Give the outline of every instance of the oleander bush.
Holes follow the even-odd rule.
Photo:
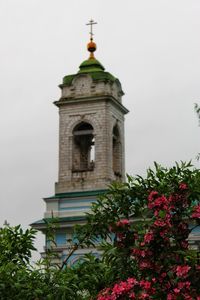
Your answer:
[[[47,257],[34,265],[31,262],[31,251],[35,250],[33,244],[36,232],[32,229],[23,231],[20,226],[13,227],[7,226],[0,229],[0,299],[41,300],[46,299],[93,300],[159,299],[166,300],[200,300],[200,255],[199,248],[192,248],[188,239],[189,235],[196,229],[200,227],[200,170],[196,169],[189,163],[182,163],[168,169],[156,164],[154,169],[148,169],[146,177],[136,176],[128,176],[126,183],[113,183],[106,194],[93,204],[91,212],[87,214],[87,223],[82,226],[76,226],[75,231],[77,242],[71,250],[70,255],[80,247],[96,247],[99,252],[98,257],[88,253],[73,267],[68,267],[68,257],[61,267],[51,268],[51,253],[47,253]]]

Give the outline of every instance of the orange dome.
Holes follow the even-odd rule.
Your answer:
[[[95,43],[91,40],[87,45],[87,48],[89,52],[94,52],[96,49],[97,48]]]

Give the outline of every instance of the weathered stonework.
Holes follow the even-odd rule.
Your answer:
[[[94,82],[92,78],[89,74],[85,75],[81,74],[74,78],[71,86],[61,86],[62,92],[60,100],[55,102],[59,109],[60,120],[59,131],[59,177],[55,187],[56,194],[67,192],[92,190],[97,189],[105,189],[113,180],[124,180],[125,173],[124,158],[124,115],[128,111],[121,105],[121,87],[114,83]],[[95,145],[95,160],[93,169],[84,171],[73,171],[73,130],[81,121],[92,125],[94,131]],[[113,129],[116,124],[119,130],[120,145],[121,149],[120,154],[121,173],[115,175],[113,168],[113,141],[112,137],[113,133]]]
[[[73,81],[71,86],[63,86],[62,89],[62,94],[61,99],[66,98],[86,97],[95,96],[101,95],[101,96],[105,95],[108,96],[108,95],[112,96],[121,103],[121,99],[122,93],[121,88],[115,81],[114,83],[108,82],[96,82],[96,83],[93,81],[91,76],[87,74],[80,74],[76,77],[75,77]]]

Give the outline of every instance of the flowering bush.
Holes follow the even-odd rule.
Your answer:
[[[80,262],[71,268],[67,264],[66,259],[60,269],[51,267],[53,252],[42,261],[38,262],[37,267],[32,266],[30,261],[35,234],[33,230],[24,231],[18,226],[13,228],[8,226],[0,229],[0,299],[8,300],[13,299],[19,300],[23,299],[34,300],[54,299],[81,300],[124,300],[128,299],[187,300],[200,300],[200,256],[199,249],[191,249],[188,237],[193,231],[200,227],[200,170],[195,169],[189,164],[182,164],[166,170],[155,163],[155,171],[149,169],[146,178],[138,177],[128,177],[128,183],[116,183],[111,186],[108,192],[92,206],[92,211],[87,216],[87,221],[85,225],[77,228],[76,233],[78,242],[74,248],[74,252],[79,247],[97,247],[97,243],[101,240],[99,247],[101,254],[96,256],[88,254],[81,258]],[[52,225],[49,229],[52,235]],[[69,255],[73,254],[73,250]]]
[[[129,278],[125,281],[121,281],[117,283],[111,288],[107,288],[100,293],[97,298],[99,300],[133,299],[165,299],[169,300],[182,299],[196,299],[200,300],[200,293],[198,297],[197,285],[193,285],[193,275],[197,276],[200,284],[200,265],[194,264],[194,258],[187,257],[188,251],[188,236],[191,230],[188,227],[188,222],[190,218],[188,211],[190,204],[188,200],[188,188],[185,183],[181,183],[176,193],[172,194],[168,197],[161,195],[156,191],[150,192],[148,199],[148,207],[152,212],[153,217],[146,227],[135,239],[134,235],[135,244],[132,248],[131,259],[137,262],[138,270],[136,277]],[[115,228],[116,236],[119,237],[119,227],[127,230],[120,234],[120,242],[123,247],[124,238],[130,226],[130,220],[123,219],[117,222],[115,227],[111,228]],[[193,206],[191,219],[200,219],[199,210],[200,206]],[[133,227],[138,227],[133,224]]]
[[[116,184],[105,197],[101,199],[98,203],[93,205],[93,213],[88,218],[87,230],[90,230],[90,240],[94,240],[96,236],[102,236],[103,242],[100,248],[103,252],[103,261],[110,269],[110,279],[105,283],[106,287],[98,293],[97,300],[153,299],[180,300],[200,300],[200,269],[199,252],[189,246],[188,236],[193,230],[200,225],[200,175],[199,170],[193,170],[190,164],[182,164],[168,170],[156,165],[156,171],[149,170],[146,179],[139,177],[133,178],[129,177],[129,182],[125,184]]]

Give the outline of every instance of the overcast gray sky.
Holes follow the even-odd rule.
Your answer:
[[[0,225],[7,219],[12,226],[20,223],[25,227],[30,223],[42,217],[45,209],[42,197],[54,195],[54,183],[57,179],[58,155],[58,117],[57,108],[51,103],[60,97],[59,85],[63,76],[77,72],[79,64],[88,57],[86,46],[89,39],[89,28],[85,25],[92,16],[98,23],[95,27],[95,41],[98,47],[96,56],[109,72],[119,78],[125,93],[124,104],[130,111],[126,118],[126,169],[129,174],[144,174],[146,169],[156,161],[166,166],[173,165],[175,161],[194,159],[194,164],[198,165],[195,158],[200,149],[200,130],[194,111],[194,103],[200,101],[200,0],[194,0],[100,0],[72,0],[0,0],[0,36],[1,40],[0,53],[0,133],[1,141],[0,170],[1,205],[0,214]]]

